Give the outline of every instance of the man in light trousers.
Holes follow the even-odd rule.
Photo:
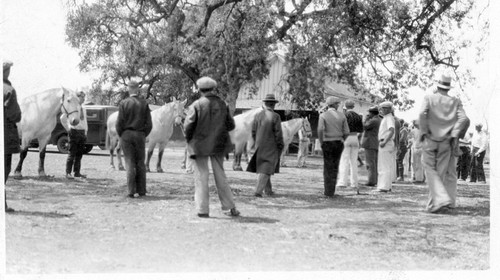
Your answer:
[[[443,74],[437,84],[437,91],[436,93],[425,96],[419,115],[421,138],[423,142],[423,165],[425,170],[429,192],[429,198],[426,209],[429,213],[444,213],[448,212],[450,208],[456,208],[457,182],[456,163],[459,152],[458,140],[461,133],[467,130],[468,119],[463,108],[461,101],[457,98],[449,96],[448,93],[451,87],[451,77]]]
[[[346,111],[344,112],[349,128],[349,136],[345,140],[340,162],[337,186],[347,186],[347,182],[350,172],[350,181],[351,187],[356,189],[359,195],[358,168],[358,161],[357,163],[359,148],[359,139],[358,134],[363,132],[363,124],[362,117],[354,111],[355,103],[351,100],[346,100],[345,105]]]
[[[216,81],[208,77],[203,77],[197,80],[196,84],[202,96],[191,105],[184,123],[184,128],[186,140],[188,144],[188,151],[190,158],[194,159],[195,189],[195,201],[198,217],[203,218],[209,218],[209,170],[208,161],[210,160],[215,180],[218,195],[222,206],[222,210],[228,210],[225,214],[231,216],[239,216],[240,212],[236,208],[233,199],[233,195],[226,178],[223,165],[224,155],[228,153],[232,148],[229,132],[235,128],[234,120],[230,113],[226,104],[217,94],[216,89],[217,85]]]
[[[378,140],[379,138],[378,168],[377,189],[376,191],[385,193],[392,191],[392,183],[395,179],[396,165],[396,143],[395,139],[396,133],[395,120],[392,113],[393,105],[391,101],[385,101],[380,104],[380,113],[383,117],[379,129]]]

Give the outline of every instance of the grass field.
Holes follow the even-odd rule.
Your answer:
[[[88,175],[88,179],[68,180],[64,178],[65,155],[50,152],[46,157],[46,172],[55,177],[42,180],[36,177],[38,154],[29,152],[21,180],[10,179],[6,187],[9,205],[17,211],[6,215],[7,273],[63,273],[200,272],[310,271],[413,270],[483,270],[489,269],[490,253],[490,184],[459,184],[457,209],[450,214],[428,214],[423,210],[427,200],[426,185],[415,185],[408,182],[394,184],[392,193],[384,194],[374,193],[372,188],[362,187],[360,196],[351,188],[337,189],[338,196],[330,200],[323,197],[322,158],[308,158],[308,168],[297,168],[294,157],[287,157],[290,166],[272,178],[276,196],[255,199],[253,192],[256,181],[255,174],[231,171],[231,162],[225,162],[228,179],[235,195],[236,205],[243,215],[238,218],[226,217],[221,211],[215,188],[211,186],[210,219],[201,219],[196,216],[193,199],[193,177],[179,167],[184,152],[181,144],[166,149],[163,164],[166,173],[147,173],[148,197],[131,199],[125,197],[127,193],[125,172],[110,170],[106,151],[96,150],[82,159],[83,173]],[[360,183],[366,182],[366,170],[362,166],[360,173]],[[13,167],[19,158],[14,155]],[[157,163],[153,157],[152,167]]]

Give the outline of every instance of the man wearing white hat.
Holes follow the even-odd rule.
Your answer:
[[[376,191],[385,193],[391,191],[392,187],[392,183],[395,178],[396,168],[396,144],[395,135],[396,131],[395,120],[392,112],[393,110],[393,103],[389,101],[385,101],[379,105],[380,111],[380,115],[383,117],[379,128],[378,138],[379,142],[378,162],[377,166],[378,168],[377,189]]]
[[[19,153],[20,149],[20,142],[16,123],[21,122],[21,111],[17,99],[17,94],[11,83],[8,79],[10,74],[10,69],[13,64],[11,61],[5,60],[3,62],[3,97],[4,111],[3,115],[4,131],[4,187],[11,169],[12,155],[14,153]],[[4,197],[5,203],[5,212],[12,212],[15,210],[7,206],[6,197]]]
[[[419,116],[423,155],[423,165],[427,179],[427,183],[429,188],[429,200],[426,208],[428,212],[435,213],[446,212],[450,208],[456,208],[457,181],[456,164],[459,149],[458,142],[460,134],[467,130],[468,119],[463,108],[461,101],[457,98],[449,96],[448,93],[451,87],[451,77],[443,74],[437,84],[437,91],[435,94],[425,95]]]
[[[228,184],[223,166],[224,155],[228,153],[232,148],[232,144],[228,133],[235,128],[234,120],[230,113],[226,104],[220,97],[216,95],[216,89],[217,85],[216,81],[208,77],[203,77],[197,80],[196,84],[202,96],[191,105],[185,119],[184,125],[185,137],[188,144],[188,152],[190,156],[195,162],[194,166],[195,182],[195,202],[198,213],[196,214],[201,218],[209,218],[209,183],[208,185],[209,173],[208,160],[210,159],[216,184],[217,191],[221,204],[223,210],[229,210],[224,214],[236,217],[241,213],[236,209],[231,189]]]

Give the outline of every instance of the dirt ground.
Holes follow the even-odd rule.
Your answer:
[[[490,254],[490,185],[460,183],[458,190],[457,208],[452,214],[428,214],[424,210],[427,198],[427,186],[408,183],[395,184],[392,193],[382,194],[371,192],[373,188],[363,187],[360,196],[351,188],[337,189],[338,196],[330,200],[323,197],[322,157],[308,158],[308,168],[297,168],[295,157],[286,157],[290,166],[272,178],[276,196],[255,199],[253,192],[256,181],[255,174],[231,171],[231,162],[224,163],[241,217],[231,218],[222,214],[211,176],[210,219],[201,219],[196,216],[193,198],[193,175],[187,174],[180,167],[184,149],[178,146],[166,149],[163,161],[164,173],[147,173],[148,197],[132,199],[127,198],[125,171],[110,170],[106,151],[94,150],[82,160],[83,172],[88,178],[71,181],[64,178],[65,155],[49,152],[46,157],[46,173],[55,176],[49,179],[37,179],[38,155],[35,150],[28,154],[21,180],[10,179],[6,187],[9,205],[17,211],[6,215],[7,274],[79,273],[186,272],[324,271],[359,270],[484,270],[489,268]],[[363,165],[360,174],[361,183],[366,182],[366,170]],[[13,160],[13,170],[19,159],[16,155]],[[151,167],[155,166],[156,160],[154,156]]]

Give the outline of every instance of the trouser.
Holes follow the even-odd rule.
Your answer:
[[[365,147],[365,161],[367,169],[368,175],[368,180],[367,185],[376,185],[377,183],[377,176],[378,178],[377,170],[378,150],[374,149],[366,149]]]
[[[423,167],[422,162],[422,149],[420,148],[416,148],[412,145],[412,165],[411,163],[412,171],[412,176],[413,180],[420,182],[422,182],[425,180],[425,176]]]
[[[471,163],[471,155],[470,148],[466,146],[461,146],[460,149],[462,153],[462,155],[458,157],[457,166],[457,178],[459,178],[463,180],[466,180],[469,174],[470,167]]]
[[[378,154],[378,160],[377,169],[378,173],[377,184],[377,189],[384,190],[391,190],[392,186],[392,182],[394,181],[396,165],[396,152],[393,145],[392,148],[394,149],[379,149]]]
[[[81,165],[81,161],[85,148],[85,144],[86,140],[85,131],[83,130],[79,130],[71,129],[68,134],[69,140],[69,152],[66,164],[66,174],[70,174],[73,171],[75,175],[80,173]]]
[[[359,144],[358,140],[357,135],[349,135],[346,139],[344,143],[344,147],[341,156],[339,167],[339,172],[337,186],[347,186],[347,181],[350,170],[350,181],[351,187],[358,187],[358,163],[357,163],[359,148]]]
[[[263,190],[268,195],[272,193],[271,175],[269,174],[267,174],[259,173],[259,175],[258,179],[255,193],[258,194],[262,194]]]
[[[6,193],[5,186],[9,175],[11,170],[12,156],[12,154],[4,154],[4,197],[5,209],[7,209],[8,208],[6,200]]]
[[[404,178],[404,159],[408,149],[407,150],[407,146],[403,145],[405,146],[400,146],[400,147],[397,152],[396,160],[397,166],[397,177]]]
[[[303,167],[305,164],[306,159],[309,152],[309,145],[310,141],[308,139],[305,141],[299,141],[299,148],[297,157],[298,161],[298,167]]]
[[[137,193],[141,195],[146,194],[146,179],[145,156],[145,133],[140,131],[126,130],[121,136],[121,146],[124,154],[127,173],[127,182],[129,194],[130,195]]]
[[[221,153],[220,155],[210,156],[198,156],[198,154],[194,160],[195,182],[195,203],[198,214],[209,214],[209,170],[208,161],[210,157],[211,163],[218,195],[222,206],[222,210],[227,210],[235,208],[232,192],[227,182],[227,181],[223,166],[223,161],[224,157]]]
[[[339,164],[344,145],[342,141],[324,141],[322,147],[324,163],[323,175],[324,179],[324,195],[329,196],[333,196],[335,192],[336,183],[337,179]]]
[[[429,198],[427,206],[427,210],[431,212],[435,211],[444,206],[448,205],[455,208],[457,187],[456,161],[456,157],[453,155],[450,143],[448,139],[440,142],[425,138],[423,145],[423,161],[422,161],[426,175],[427,183],[429,190]]]
[[[470,169],[470,182],[482,181],[486,181],[485,176],[483,165],[483,161],[485,156],[485,151],[481,152],[478,156],[475,156],[475,153],[480,149],[476,147],[473,147],[472,154],[471,164]]]

